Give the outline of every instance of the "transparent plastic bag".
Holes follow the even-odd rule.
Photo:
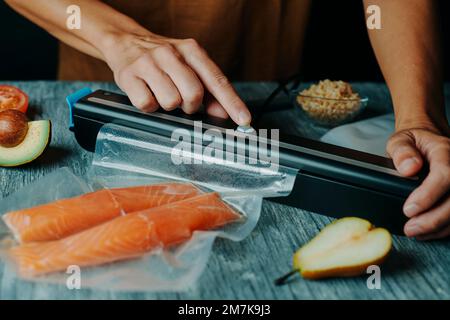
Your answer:
[[[108,183],[116,184],[117,176],[129,176],[133,180],[143,176],[152,177],[157,181],[166,179],[173,180],[191,182],[218,192],[239,192],[245,195],[256,195],[262,197],[273,197],[286,196],[291,192],[295,179],[297,171],[291,168],[278,165],[274,168],[265,162],[251,163],[247,161],[227,161],[226,151],[222,151],[221,162],[207,151],[208,145],[196,145],[192,147],[192,152],[184,152],[182,156],[185,163],[174,164],[174,151],[178,145],[178,141],[174,141],[170,138],[112,124],[108,124],[103,127],[97,138],[96,152],[94,157],[91,174],[96,179]],[[198,159],[201,163],[196,163]]]
[[[38,180],[31,183],[5,198],[0,201],[0,214],[3,218],[4,213],[33,207],[52,202],[56,200],[74,197],[93,191],[93,188],[84,180],[74,175],[69,168],[60,168]],[[0,219],[0,237],[3,241],[3,244],[9,243],[14,237],[2,219]]]
[[[174,246],[156,248],[138,258],[91,267],[81,267],[80,286],[110,290],[154,291],[183,291],[193,287],[206,266],[215,238],[220,237],[234,241],[243,240],[251,233],[258,221],[261,209],[262,196],[278,196],[288,194],[292,188],[296,172],[286,168],[280,168],[275,172],[250,165],[190,164],[173,165],[171,158],[171,151],[175,142],[160,136],[114,125],[105,125],[98,135],[96,153],[86,182],[71,173],[67,168],[59,169],[3,200],[0,207],[0,214],[82,194],[95,190],[157,184],[172,181],[193,183],[205,192],[219,192],[223,201],[245,217],[241,221],[208,231],[196,231],[189,240]],[[73,274],[60,272],[26,279],[32,281],[65,284],[72,279]],[[5,272],[15,272],[15,265],[9,262]],[[8,254],[4,248],[2,256],[8,259]],[[2,233],[6,235],[7,231],[2,225]],[[30,194],[39,196],[30,198]]]

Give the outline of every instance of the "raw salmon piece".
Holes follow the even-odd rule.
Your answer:
[[[164,184],[101,190],[76,197],[57,201],[31,208],[7,213],[3,216],[3,220],[12,232],[17,241],[21,243],[43,241],[57,240],[86,229],[126,213],[155,207],[199,195],[202,192],[191,184],[173,183]]]
[[[140,256],[154,249],[172,245],[188,240],[196,230],[210,230],[239,219],[241,216],[222,201],[217,193],[208,193],[174,203],[121,216],[102,224],[63,239],[54,241],[29,243],[14,247],[10,251],[11,256],[18,266],[19,273],[26,277],[66,270],[69,265],[92,266]]]
[[[110,190],[115,200],[119,203],[121,208],[125,213],[129,213],[155,207],[182,200],[201,194],[202,192],[197,188],[191,184],[187,183],[166,183],[163,184],[123,188],[111,189]]]

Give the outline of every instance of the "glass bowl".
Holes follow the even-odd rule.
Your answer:
[[[367,97],[356,99],[336,99],[304,95],[296,91],[293,95],[295,105],[303,115],[320,125],[330,127],[341,125],[352,121],[357,116],[367,107],[369,99]]]

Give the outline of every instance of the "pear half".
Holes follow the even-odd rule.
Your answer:
[[[50,141],[51,131],[51,124],[49,120],[40,120],[38,121],[34,121],[28,122],[28,131],[23,141],[18,145],[14,147],[8,148],[0,146],[0,167],[10,167],[22,165],[30,162],[36,159],[43,153]]]
[[[390,234],[387,230],[380,228],[374,228],[372,224],[366,220],[354,217],[347,217],[335,221],[326,227],[313,239],[295,253],[293,263],[295,269],[299,270],[302,276],[307,279],[315,279],[331,277],[354,276],[365,273],[368,266],[382,263],[389,253],[392,246],[392,238]]]

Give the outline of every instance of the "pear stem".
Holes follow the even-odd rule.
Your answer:
[[[294,269],[279,278],[277,278],[274,282],[275,285],[278,286],[284,285],[289,278],[298,272],[299,272],[299,269]]]

